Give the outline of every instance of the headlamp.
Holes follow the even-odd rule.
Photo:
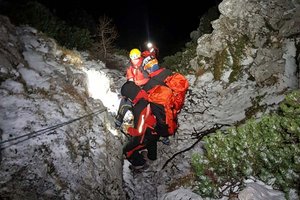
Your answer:
[[[153,47],[152,43],[150,41],[149,43],[148,41],[147,46],[149,49]]]

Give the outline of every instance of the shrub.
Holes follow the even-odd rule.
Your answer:
[[[68,48],[76,48],[79,50],[84,50],[90,47],[93,42],[90,34],[89,30],[67,25],[66,23],[53,15],[48,8],[41,4],[35,1],[28,1],[27,3],[21,6],[14,8],[14,15],[10,17],[19,24],[27,24],[46,34],[50,37],[52,37],[57,40],[59,44]]]
[[[194,73],[194,71],[191,66],[189,62],[194,58],[196,57],[196,48],[197,44],[192,42],[188,42],[190,43],[186,43],[186,47],[182,49],[182,51],[176,53],[176,54],[169,56],[164,57],[163,62],[160,64],[161,66],[183,74]]]
[[[192,160],[192,164],[199,182],[197,192],[203,196],[212,197],[220,197],[224,195],[223,191],[219,188],[227,188],[232,191],[234,187],[243,188],[243,180],[250,177],[254,177],[275,188],[284,191],[287,195],[291,188],[298,190],[299,194],[300,171],[300,90],[289,93],[280,105],[278,112],[265,115],[259,120],[251,119],[241,126],[231,128],[225,131],[218,131],[213,135],[204,138],[204,154],[194,154]]]

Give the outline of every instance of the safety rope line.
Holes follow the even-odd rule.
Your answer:
[[[56,129],[72,123],[74,122],[90,116],[97,115],[95,114],[101,113],[107,110],[108,109],[104,108],[99,110],[88,114],[62,123],[46,128],[36,131],[31,132],[20,136],[8,139],[4,141],[0,142],[0,146],[1,145],[5,143],[13,141],[18,140],[27,136],[30,137],[16,143],[15,144],[22,142],[29,139],[46,133],[52,131]],[[2,150],[8,147],[8,146],[6,147],[1,147],[0,150]]]

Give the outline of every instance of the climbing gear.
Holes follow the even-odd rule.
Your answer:
[[[148,101],[154,103],[158,104],[163,105],[166,117],[165,122],[168,126],[168,131],[169,135],[174,135],[178,127],[178,124],[177,115],[181,110],[184,103],[186,93],[189,86],[189,82],[188,81],[182,74],[176,72],[170,75],[163,81],[164,85],[157,85],[155,86],[151,89],[147,91],[148,95]],[[156,79],[154,76],[152,79]]]

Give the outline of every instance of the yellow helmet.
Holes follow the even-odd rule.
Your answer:
[[[141,57],[141,51],[139,49],[135,48],[131,50],[129,54],[130,59],[137,59]]]

